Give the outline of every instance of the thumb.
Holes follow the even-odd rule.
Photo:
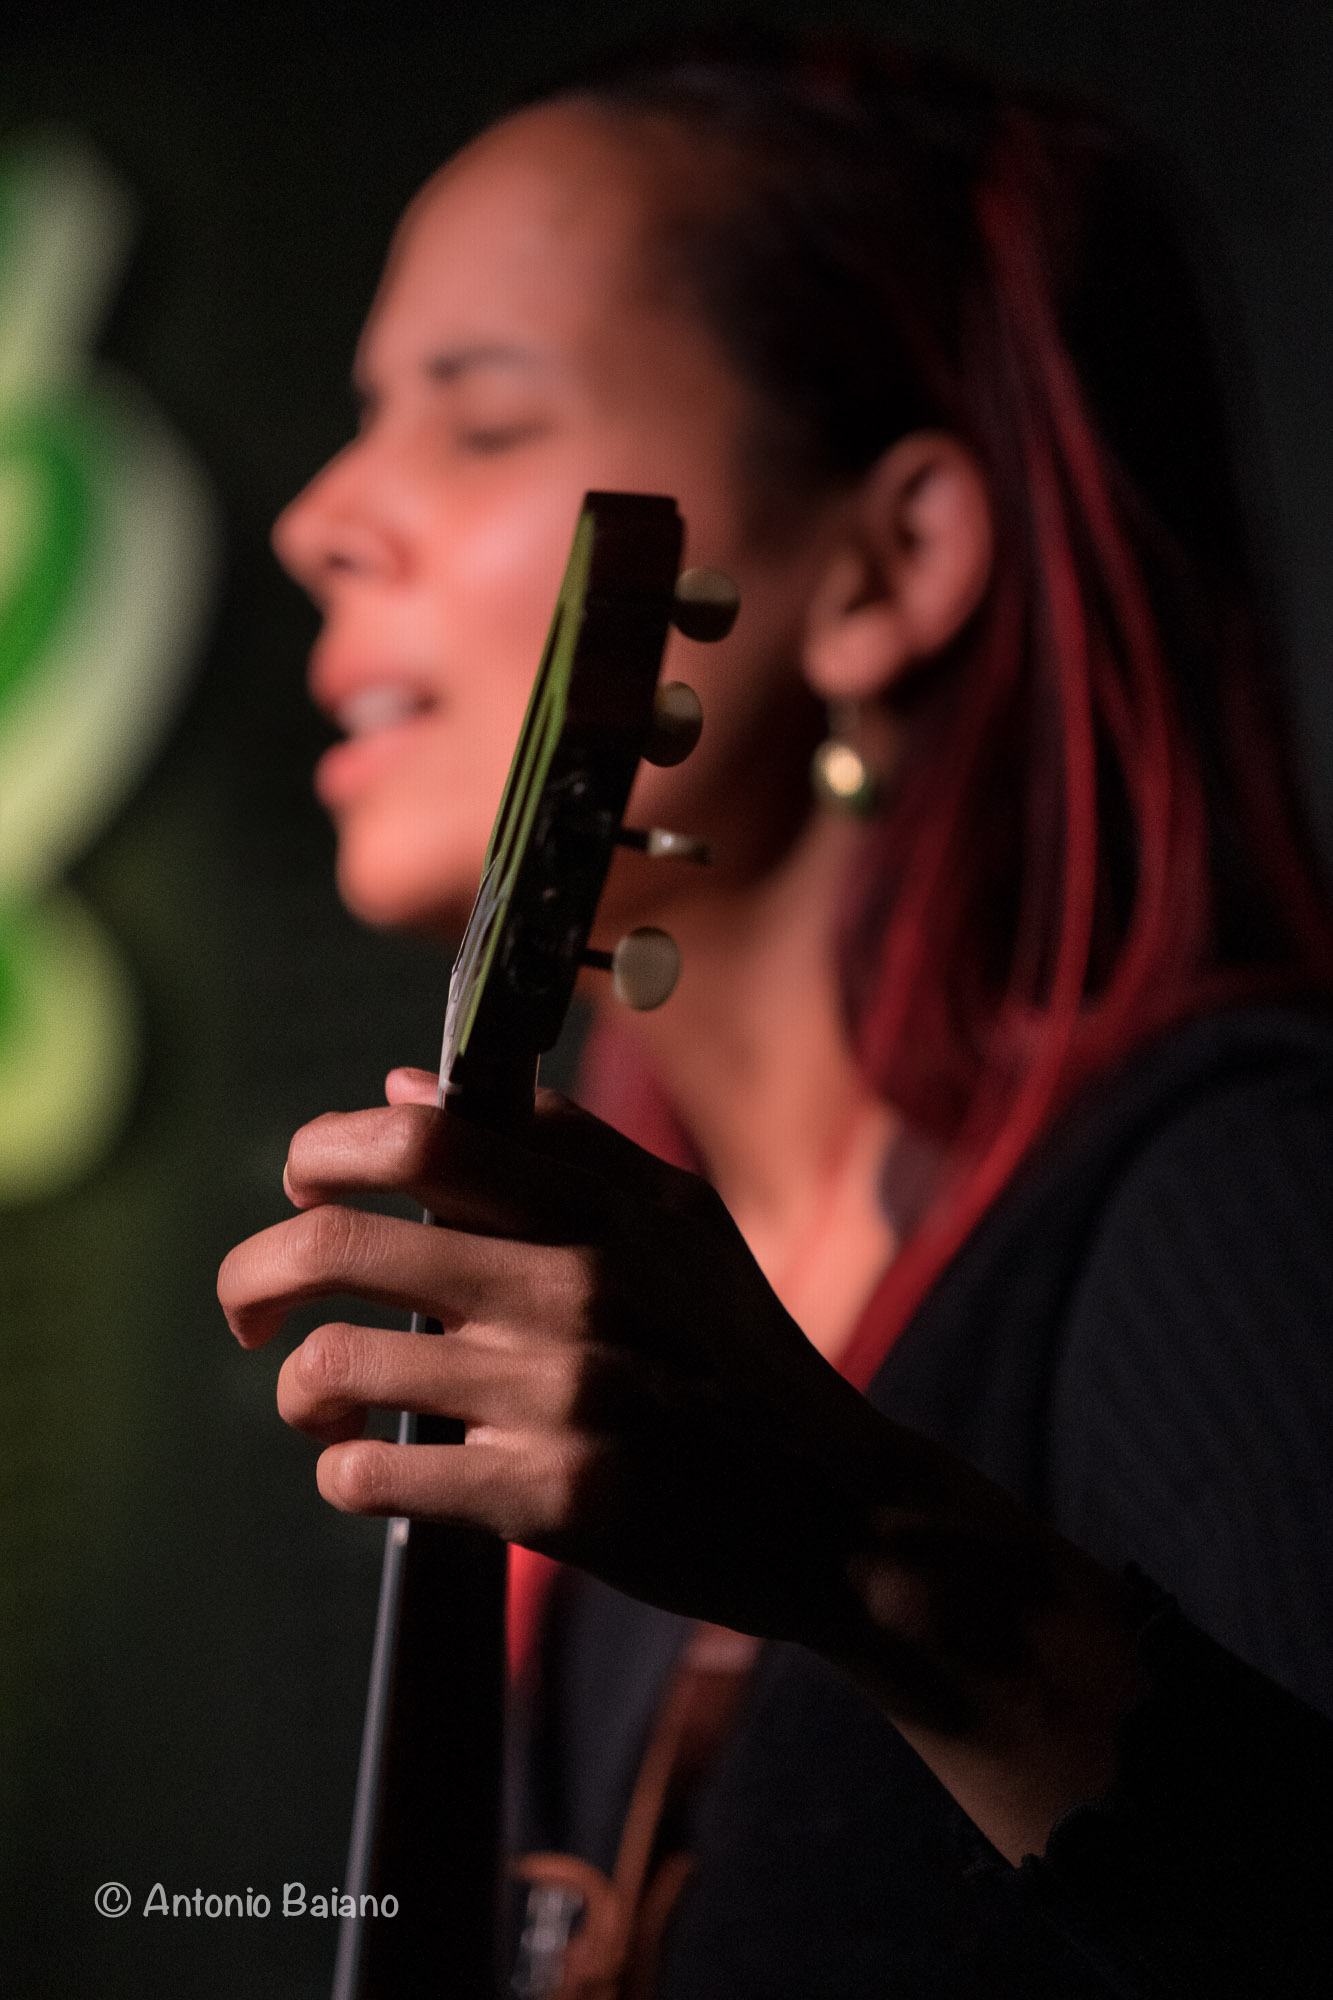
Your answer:
[[[385,1098],[391,1105],[413,1103],[435,1105],[438,1093],[438,1075],[431,1071],[408,1067],[399,1067],[390,1071],[385,1082]]]

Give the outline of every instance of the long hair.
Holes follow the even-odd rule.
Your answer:
[[[1237,504],[1215,371],[1189,267],[1151,177],[1109,119],[1076,102],[1001,90],[964,68],[843,39],[704,46],[619,60],[579,82],[575,94],[629,125],[686,138],[690,166],[664,200],[657,249],[773,417],[754,445],[756,481],[777,495],[807,479],[853,480],[911,429],[942,426],[970,445],[988,480],[997,529],[995,578],[962,638],[889,699],[913,710],[912,750],[888,808],[868,832],[842,924],[841,959],[849,1036],[872,1086],[947,1149],[944,1192],[892,1266],[842,1365],[861,1382],[1018,1165],[1084,1086],[1188,1014],[1244,998],[1333,988],[1333,935],[1287,765],[1275,667]]]

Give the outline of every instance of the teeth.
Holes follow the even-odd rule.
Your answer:
[[[380,684],[363,690],[347,699],[335,712],[337,726],[348,736],[354,738],[365,737],[396,726],[410,719],[428,705],[416,691],[400,686]]]

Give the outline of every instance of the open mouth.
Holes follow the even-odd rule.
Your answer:
[[[375,736],[411,721],[430,710],[435,704],[417,689],[395,684],[380,684],[359,690],[339,704],[333,712],[333,721],[349,739],[360,740]]]
[[[325,712],[343,735],[343,740],[332,745],[319,760],[315,772],[315,791],[328,810],[351,805],[368,784],[380,784],[388,772],[398,769],[400,754],[419,741],[418,726],[440,712],[440,701],[416,682],[386,680],[363,686],[337,701],[324,703]]]

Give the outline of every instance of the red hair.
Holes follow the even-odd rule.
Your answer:
[[[867,873],[898,884],[855,1026],[858,1054],[877,1090],[950,1144],[953,1168],[944,1191],[881,1285],[841,1362],[848,1376],[866,1386],[900,1328],[1043,1133],[1086,1085],[1168,1027],[1197,1012],[1260,996],[1333,988],[1333,929],[1303,833],[1254,628],[1214,657],[1224,750],[1253,864],[1272,898],[1269,934],[1228,950],[1205,754],[1190,732],[1110,454],[1060,329],[1043,239],[1042,192],[1050,171],[1034,121],[1017,111],[1007,120],[975,199],[1004,335],[1006,380],[1026,480],[1031,559],[1000,575],[948,735],[866,853]],[[1007,977],[990,985],[977,978],[979,902],[988,889],[986,808],[1017,712],[1030,733],[1012,778],[1024,789],[1029,828],[1016,909],[1008,912]],[[1119,783],[1133,858],[1119,920],[1104,909],[1109,868],[1098,790]],[[1049,704],[1049,727],[1039,728],[1028,680]]]
[[[802,474],[854,481],[897,438],[923,425],[948,427],[972,447],[990,483],[999,540],[994,585],[967,633],[896,699],[914,708],[914,751],[889,808],[869,831],[849,898],[842,951],[849,1034],[872,1086],[947,1149],[943,1192],[887,1274],[843,1361],[848,1375],[867,1384],[897,1332],[1032,1148],[1087,1084],[1187,1015],[1263,994],[1333,990],[1333,933],[1287,768],[1272,657],[1257,604],[1201,314],[1164,205],[1117,132],[1086,107],[999,91],[969,71],[845,41],[704,49],[619,64],[580,89],[609,112],[683,128],[698,172],[678,175],[660,246],[775,417],[756,462],[772,487]]]

